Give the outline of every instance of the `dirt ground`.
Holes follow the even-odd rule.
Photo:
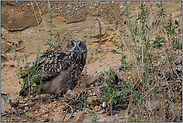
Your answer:
[[[21,85],[19,84],[19,80],[16,74],[20,70],[17,68],[16,61],[8,61],[10,62],[2,63],[1,64],[1,93],[9,94],[11,100],[14,100],[15,98],[19,98],[19,100],[23,100],[23,97],[19,96],[19,92],[21,89]],[[101,52],[106,52],[105,55],[101,55],[104,53],[97,53],[96,51],[96,58],[98,54],[98,56],[102,56],[103,57],[98,57],[98,59],[94,62],[90,64],[87,63],[84,68],[83,73],[88,74],[86,75],[91,76],[95,75],[96,70],[98,72],[108,71],[110,66],[120,66],[121,64],[119,60],[120,56],[112,53],[108,51],[110,50],[106,50],[104,51]],[[61,120],[62,116],[58,113],[54,113],[54,117],[52,116],[46,118],[50,119],[53,118],[53,122]],[[1,110],[2,114],[5,113],[6,109],[6,105],[5,103],[1,101]],[[30,62],[34,60],[35,56],[35,54],[28,56],[28,62]],[[84,118],[84,121],[86,121],[90,122],[90,119],[88,119],[92,116],[89,116]],[[87,82],[91,82],[91,80],[87,80],[89,81],[83,81],[80,85],[85,85],[86,83]],[[2,121],[7,121],[4,119],[6,119],[5,117],[1,117],[2,119]],[[8,108],[12,107],[9,104],[8,103]],[[58,110],[62,109],[61,108],[57,109]],[[82,89],[86,89],[84,88],[82,87]],[[77,92],[77,88],[75,91]],[[105,117],[103,120],[105,121]],[[47,115],[48,114],[44,115],[47,116]],[[14,54],[9,54],[12,55]],[[79,88],[78,90],[80,91]],[[101,116],[104,117],[106,116]],[[1,99],[2,101],[2,98]],[[63,109],[63,106],[62,107]]]
[[[21,121],[30,122],[41,122],[45,121],[50,122],[61,122],[65,115],[65,120],[69,118],[68,122],[91,122],[91,118],[95,115],[97,115],[97,122],[125,122],[129,118],[128,111],[130,109],[119,109],[115,114],[111,116],[107,113],[105,109],[102,108],[102,104],[95,105],[91,104],[84,105],[82,111],[78,110],[72,114],[72,117],[70,117],[70,113],[66,113],[65,109],[67,101],[65,97],[60,97],[57,99],[52,99],[54,100],[48,99],[45,101],[37,102],[34,106],[29,109],[28,107],[23,108],[24,114],[21,116],[16,116],[12,114],[3,116],[1,116],[1,121],[12,121],[17,122]],[[82,90],[86,90],[86,85],[94,81],[98,76],[100,72],[109,71],[110,67],[117,72],[120,79],[124,81],[135,81],[131,79],[136,73],[135,69],[131,71],[127,69],[127,72],[119,72],[119,67],[121,64],[119,60],[120,56],[109,51],[116,47],[111,46],[110,49],[104,50],[99,53],[95,51],[95,56],[98,58],[92,63],[87,63],[82,73],[84,78],[78,81],[79,85],[71,92],[71,98],[73,93],[76,98],[80,93],[81,95]],[[13,100],[18,97],[21,102],[28,99],[23,99],[23,97],[19,96],[19,91],[21,90],[21,86],[18,82],[18,78],[16,75],[19,69],[17,67],[16,61],[8,61],[10,62],[1,63],[1,93],[5,94],[9,94],[10,99]],[[152,102],[147,101],[146,105],[150,105],[149,110],[154,110],[158,108],[159,110],[159,106],[156,101]],[[178,99],[179,101],[175,103],[171,102],[170,105],[173,109],[176,107],[176,109],[181,109],[181,102],[180,104],[181,99]],[[6,115],[6,104],[2,100],[1,96],[1,113]],[[164,114],[158,115],[156,116],[152,116],[153,121],[163,121]],[[93,97],[99,92],[99,86],[96,87],[90,90]],[[30,54],[28,58],[28,63],[34,62],[35,54]],[[159,94],[159,98],[156,99],[164,101],[162,94]],[[37,94],[36,98],[42,97],[46,97],[46,94],[38,95]],[[8,104],[8,108],[11,108],[10,104]],[[171,108],[169,112],[174,112]],[[91,96],[87,96],[87,100]],[[69,97],[70,94],[66,95]],[[164,104],[161,105],[164,106]],[[9,54],[12,55],[14,54]]]

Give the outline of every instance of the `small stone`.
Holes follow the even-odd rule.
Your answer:
[[[94,106],[92,105],[90,105],[90,107],[93,111],[94,110]]]
[[[97,112],[102,114],[107,112],[106,111],[106,110],[101,110],[103,111]]]
[[[89,112],[89,114],[94,112],[92,111],[94,110],[92,110],[88,108],[85,109],[87,115]]]
[[[97,97],[95,96],[91,96],[93,97],[88,97],[86,101],[87,101],[87,104],[91,104],[96,105]]]
[[[39,104],[35,104],[34,108],[33,106],[33,111],[37,111],[39,106],[37,105]]]
[[[103,101],[102,107],[106,107],[106,104],[108,103],[104,102]]]
[[[3,53],[3,54],[7,52],[11,47],[9,44],[1,44],[1,53]],[[8,55],[8,54],[7,53],[7,55]]]
[[[101,107],[96,105],[94,108],[96,112],[97,110],[97,112],[101,110]]]
[[[28,111],[28,107],[25,107],[25,111],[27,112]]]
[[[85,117],[91,117],[93,115],[89,114],[86,114]]]
[[[84,119],[84,115],[85,111],[84,110],[80,112],[77,113],[79,114],[77,114],[75,119],[74,122],[82,122]]]

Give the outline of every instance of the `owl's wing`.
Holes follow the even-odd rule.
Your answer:
[[[35,85],[36,84],[40,84],[40,80],[42,80],[43,83],[50,80],[58,75],[61,70],[67,70],[69,66],[70,66],[72,61],[67,57],[71,54],[67,54],[61,51],[62,50],[58,50],[56,51],[51,51],[47,53],[46,53],[39,58],[41,59],[37,59],[36,63],[30,68],[28,74],[27,72],[27,77],[31,79],[29,80],[34,80]],[[29,86],[29,84],[27,80],[25,84],[24,83],[24,87],[26,90]]]

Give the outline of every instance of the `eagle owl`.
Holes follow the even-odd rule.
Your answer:
[[[25,84],[24,85],[24,90],[22,89],[19,94],[22,96],[27,96],[30,88],[32,93],[37,93],[35,92],[39,89],[41,94],[46,93],[56,95],[61,94],[61,95],[65,93],[68,89],[72,90],[77,84],[77,82],[86,62],[87,52],[87,48],[86,44],[82,41],[75,41],[71,40],[66,43],[62,50],[52,51],[48,52],[41,56],[40,55],[40,59],[34,64],[37,66],[36,70],[33,70],[33,66],[29,69],[35,71],[36,71],[36,75],[32,76],[29,71],[26,75],[29,79],[30,81],[26,80]],[[29,82],[32,81],[33,79],[34,85]],[[42,82],[42,84],[39,83]]]

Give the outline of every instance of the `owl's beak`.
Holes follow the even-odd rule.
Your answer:
[[[78,51],[79,49],[76,45],[76,49],[74,50]]]

